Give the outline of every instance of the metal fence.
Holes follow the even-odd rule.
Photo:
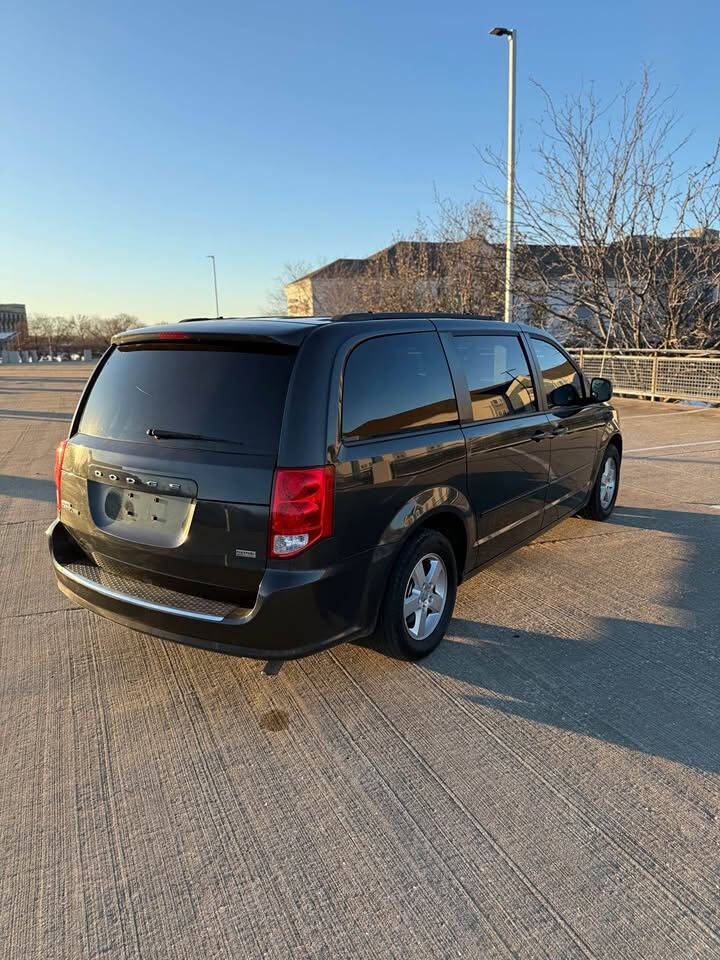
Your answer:
[[[587,377],[604,376],[611,380],[615,393],[657,399],[696,400],[720,404],[720,351],[703,352],[695,351],[670,351],[666,352],[610,350],[606,353],[584,349],[571,349],[570,353],[577,359]]]

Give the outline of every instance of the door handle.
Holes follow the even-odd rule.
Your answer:
[[[531,435],[531,439],[535,441],[535,442],[539,442],[544,439],[549,435],[543,430],[538,429]]]
[[[569,432],[567,427],[557,427],[552,430],[552,436],[559,436],[567,434]]]

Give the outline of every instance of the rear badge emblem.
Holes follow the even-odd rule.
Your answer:
[[[236,549],[235,554],[236,558],[248,558],[253,559],[257,557],[256,551],[250,550],[240,549]]]

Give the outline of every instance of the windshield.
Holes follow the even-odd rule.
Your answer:
[[[240,453],[276,453],[281,425],[288,382],[295,354],[284,352],[275,353],[189,345],[145,345],[116,348],[106,361],[82,411],[79,427],[81,433],[97,437],[154,444],[159,447],[178,445],[228,449]]]

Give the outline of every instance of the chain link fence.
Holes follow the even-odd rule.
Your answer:
[[[659,399],[696,400],[720,404],[720,352],[705,353],[673,351],[672,353],[611,350],[606,352],[583,349],[571,349],[569,353],[576,358],[588,378],[602,376],[612,380],[614,392],[625,395]]]

